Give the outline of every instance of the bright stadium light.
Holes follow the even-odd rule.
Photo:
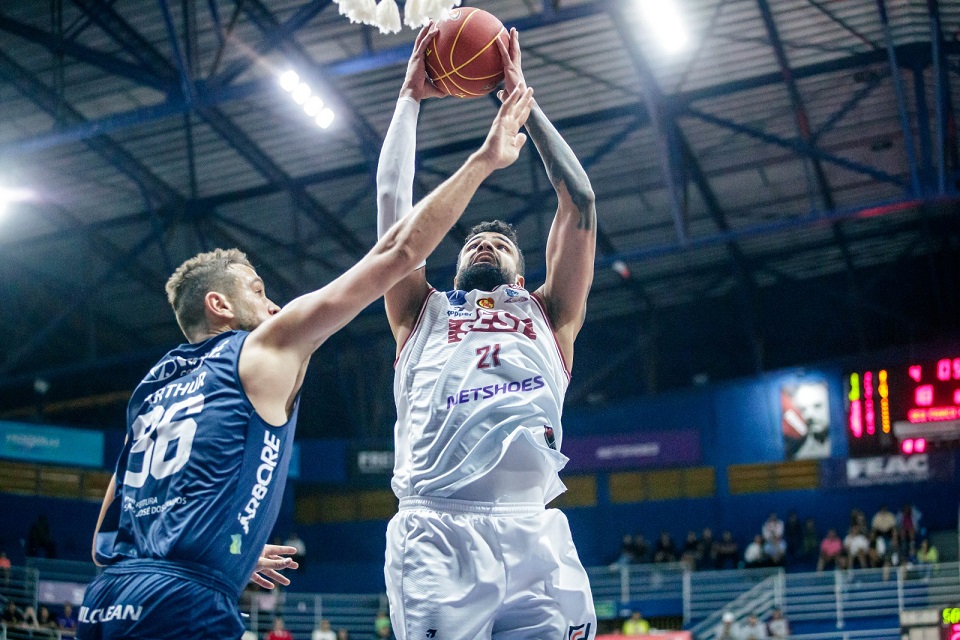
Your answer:
[[[27,201],[34,198],[33,192],[26,189],[9,188],[0,186],[0,215],[4,215],[14,203]]]
[[[320,113],[324,106],[324,102],[319,96],[313,96],[308,99],[304,105],[304,110],[307,115],[311,117],[315,117]]]
[[[291,92],[297,87],[300,81],[299,75],[294,70],[289,70],[280,75],[279,82],[280,86],[286,91]]]
[[[295,102],[301,105],[303,105],[312,94],[312,89],[305,83],[301,82],[292,90],[292,95]]]
[[[320,112],[316,119],[316,122],[319,127],[323,129],[327,129],[331,125],[335,118],[335,114],[331,109],[327,108],[323,108]]]
[[[674,54],[680,52],[687,46],[689,38],[685,25],[675,0],[638,0],[640,12],[650,32],[667,53]]]

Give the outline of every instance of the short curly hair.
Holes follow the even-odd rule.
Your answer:
[[[480,223],[472,227],[468,232],[464,245],[465,246],[477,235],[488,232],[492,232],[500,234],[506,237],[516,248],[519,256],[518,265],[518,275],[524,275],[525,271],[525,261],[524,256],[519,244],[517,234],[513,226],[506,222],[499,220],[493,220]],[[458,258],[458,269],[459,267],[459,256]]]
[[[229,270],[230,266],[236,264],[253,268],[245,253],[236,248],[226,249],[219,249],[199,254],[187,260],[176,269],[167,282],[165,288],[168,300],[174,310],[179,326],[188,339],[206,326],[205,297],[208,292],[217,291],[229,296],[237,292],[238,276]]]

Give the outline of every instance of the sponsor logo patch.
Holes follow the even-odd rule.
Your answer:
[[[495,305],[495,302],[493,298],[482,298],[477,300],[477,305],[483,308],[488,309],[493,309]]]
[[[590,622],[576,626],[570,626],[567,635],[567,640],[585,640],[590,637],[591,626]]]

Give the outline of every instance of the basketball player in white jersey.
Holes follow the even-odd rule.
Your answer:
[[[566,489],[557,475],[568,459],[562,455],[561,409],[572,362],[574,341],[582,325],[593,272],[596,231],[594,196],[586,173],[567,144],[535,103],[525,127],[541,156],[560,203],[547,242],[545,283],[535,291],[525,290],[523,257],[511,226],[500,221],[475,226],[460,253],[453,292],[438,292],[427,283],[422,265],[385,294],[387,316],[398,345],[394,391],[398,415],[395,436],[396,455],[393,488],[401,508],[388,527],[385,575],[394,631],[401,640],[547,639],[586,640],[596,635],[596,620],[587,576],[579,560],[565,515],[544,506]],[[411,209],[416,127],[420,99],[440,94],[425,78],[421,46],[414,51],[383,148],[378,171],[378,229],[382,235]],[[512,31],[509,49],[501,44],[508,93],[523,82],[518,35]]]

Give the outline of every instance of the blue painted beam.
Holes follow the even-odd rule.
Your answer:
[[[824,121],[824,123],[813,132],[811,138],[813,142],[817,142],[824,135],[829,132],[867,97],[882,83],[886,76],[878,74],[870,78],[867,82],[865,86],[859,89],[839,108]]]
[[[156,76],[143,67],[98,50],[66,40],[60,41],[53,34],[20,22],[0,13],[0,30],[42,47],[53,54],[61,53],[81,62],[89,64],[109,73],[164,92],[170,91],[171,85],[170,80]]]
[[[211,86],[224,86],[230,84],[247,70],[256,62],[257,56],[265,55],[279,46],[288,38],[292,37],[298,30],[309,22],[331,4],[331,0],[314,0],[301,7],[280,26],[270,29],[263,41],[255,47],[256,56],[232,62],[225,70],[208,81]]]
[[[90,298],[104,286],[110,282],[121,272],[126,269],[129,262],[138,256],[152,243],[162,239],[162,235],[158,235],[157,231],[152,231],[124,254],[115,258],[108,269],[92,283],[88,286],[77,291],[71,299],[65,301],[59,312],[44,326],[39,329],[33,336],[18,348],[8,354],[0,368],[0,376],[5,376],[10,374],[32,354],[46,343],[67,319],[89,302]]]
[[[946,120],[949,107],[948,81],[946,76],[945,63],[942,52],[942,43],[943,39],[938,0],[927,0],[930,24],[933,73],[934,80],[937,158],[938,171],[936,184],[940,193],[944,193],[946,189],[946,149],[948,145],[946,132],[948,128]]]
[[[920,181],[919,170],[914,147],[912,128],[907,110],[906,100],[895,46],[885,0],[875,0],[886,44],[886,49],[890,66],[901,126],[904,135],[905,149],[910,175],[910,187],[914,196],[919,196],[922,192],[922,186]]]
[[[125,175],[136,184],[143,184],[152,195],[165,203],[182,202],[182,198],[176,190],[120,145],[103,136],[93,136],[84,139],[84,144]],[[58,93],[44,84],[32,73],[0,50],[0,77],[4,77],[19,91],[46,113],[55,118],[61,117],[72,123],[85,123],[84,117],[77,110],[62,100]]]
[[[179,73],[178,75],[180,84],[181,92],[186,98],[187,104],[191,105],[195,93],[192,80],[187,61],[180,45],[176,28],[170,10],[168,0],[157,0],[162,14],[169,42],[174,55],[174,59]]]
[[[77,141],[95,135],[102,135],[158,121],[190,111],[190,107],[181,95],[171,95],[162,103],[108,116],[69,128],[0,145],[0,156],[50,148]],[[669,107],[676,113],[692,103],[780,83],[783,77],[775,72],[671,95],[665,97]],[[195,82],[197,105],[210,107],[247,99],[267,91],[275,90],[275,81],[272,77],[226,87],[211,87],[202,81]],[[882,62],[887,57],[883,51],[872,51],[852,56],[831,60],[793,69],[793,75],[797,79],[844,71]],[[930,48],[922,43],[900,45],[897,49],[897,56],[904,64],[925,66],[930,64]],[[951,55],[960,54],[960,42],[944,43],[943,50]],[[341,77],[347,73],[335,64],[324,68],[330,77]],[[389,64],[405,63],[411,50],[407,47],[401,57]],[[644,108],[638,104],[623,106],[624,110]],[[377,68],[387,65],[386,60],[379,60]]]
[[[692,107],[687,107],[684,113],[706,122],[744,134],[774,145],[795,151],[809,157],[814,157],[855,172],[867,175],[879,181],[895,185],[901,187],[905,187],[905,182],[901,179],[879,169],[837,156],[822,149],[814,147],[799,139],[786,139],[750,126],[736,122],[698,110]]]
[[[793,111],[795,122],[800,139],[812,148],[816,148],[810,129],[809,117],[803,100],[792,72],[781,37],[770,7],[768,0],[757,0],[757,4],[782,75],[783,81],[787,89]],[[831,210],[835,207],[832,192],[819,158],[811,157],[811,162],[818,192],[825,209]]]

